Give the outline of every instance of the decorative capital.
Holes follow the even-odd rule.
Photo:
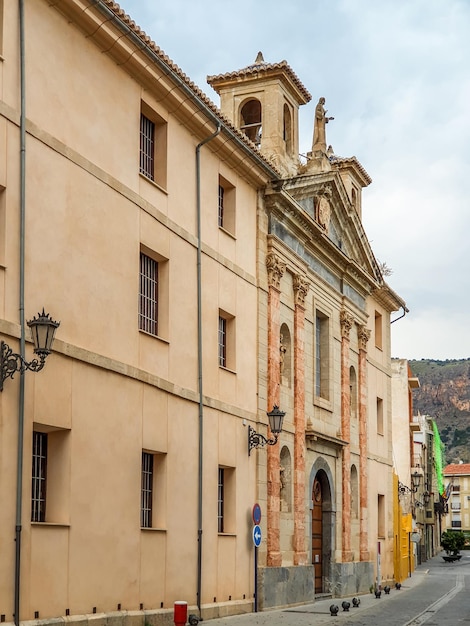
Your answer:
[[[309,283],[304,276],[298,274],[293,276],[293,284],[295,304],[298,305],[304,306],[306,296],[308,292],[309,288]]]
[[[354,321],[354,317],[343,308],[340,312],[340,317],[341,333],[343,338],[349,339],[350,331],[353,325]]]
[[[367,343],[371,335],[371,331],[368,329],[363,325],[358,325],[358,330],[357,328],[358,336],[359,348],[363,350],[367,350]]]
[[[268,283],[270,287],[274,287],[279,290],[280,288],[280,281],[284,273],[286,266],[286,264],[281,260],[279,256],[273,253],[269,253],[266,258],[266,265],[268,273]]]

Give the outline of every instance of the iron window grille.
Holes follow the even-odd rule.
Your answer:
[[[219,316],[218,344],[219,366],[226,367],[227,359],[227,320],[224,318]]]
[[[223,534],[224,530],[224,477],[224,468],[219,467],[218,474],[218,518],[217,516],[218,524],[218,532]]]
[[[140,130],[140,173],[153,181],[155,180],[155,123],[142,114],[141,113]]]
[[[141,488],[141,528],[152,528],[152,515],[153,493],[153,454],[144,452],[142,452]]]
[[[47,462],[47,449],[48,437],[46,433],[33,431],[32,469],[31,521],[36,522],[45,522],[46,516],[46,496]]]
[[[218,193],[218,224],[220,228],[224,228],[224,197],[225,191],[223,186],[219,184]]]
[[[158,263],[153,259],[142,253],[140,255],[140,279],[139,302],[139,329],[144,331],[154,336],[158,336]]]

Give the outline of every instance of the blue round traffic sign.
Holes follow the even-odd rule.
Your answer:
[[[261,529],[259,525],[254,525],[253,530],[253,542],[255,546],[255,547],[259,547],[261,543],[262,536]]]
[[[259,525],[261,521],[261,509],[260,504],[256,503],[253,507],[252,514],[252,518],[255,525]]]

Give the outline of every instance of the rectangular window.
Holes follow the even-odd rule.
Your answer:
[[[315,395],[329,400],[329,319],[325,316],[317,313],[315,320]]]
[[[142,174],[151,180],[155,180],[155,160],[155,123],[143,114],[141,114],[140,127],[140,173]]]
[[[235,317],[224,311],[219,310],[218,327],[218,356],[219,366],[235,372],[236,365],[235,336]]]
[[[218,533],[236,533],[235,499],[236,488],[235,483],[235,468],[218,466],[218,482],[217,505],[217,523]]]
[[[377,397],[376,401],[377,423],[377,433],[383,436],[384,432],[383,409],[383,401],[381,398]]]
[[[162,188],[166,188],[167,172],[167,122],[148,106],[145,102],[141,102],[140,129],[140,165],[139,170],[141,175],[154,182]]]
[[[218,472],[218,532],[223,534],[224,530],[224,484],[225,472],[224,468],[219,467]]]
[[[376,310],[375,315],[375,346],[380,349],[382,349],[382,326],[383,320],[382,315],[378,312]]]
[[[152,528],[153,488],[154,476],[154,455],[146,452],[142,452],[141,488],[141,528]]]
[[[218,195],[218,222],[219,228],[221,228],[235,237],[235,213],[236,191],[235,187],[227,180],[221,176],[219,176]]]
[[[219,315],[218,345],[219,366],[226,367],[227,353],[227,320]]]
[[[219,227],[223,227],[224,225],[224,197],[225,191],[223,186],[219,184],[218,199],[218,223]]]
[[[385,496],[379,493],[378,498],[378,538],[385,538]]]
[[[32,483],[31,506],[31,521],[36,522],[46,522],[46,491],[47,469],[48,439],[47,433],[33,431],[32,469]]]
[[[140,278],[139,301],[139,329],[157,337],[158,333],[158,263],[153,259],[141,252],[140,255]]]

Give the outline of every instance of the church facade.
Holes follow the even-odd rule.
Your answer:
[[[326,143],[326,124],[333,118],[327,118],[322,97],[316,106],[312,150],[302,164],[298,155],[298,108],[309,101],[311,96],[287,63],[266,63],[260,53],[254,64],[237,71],[207,78],[209,83],[220,95],[222,112],[241,128],[245,127],[264,155],[271,158],[284,177],[268,185],[258,221],[259,305],[259,396],[263,406],[279,405],[286,414],[279,444],[259,454],[259,499],[267,513],[260,593],[264,607],[300,602],[319,593],[348,594],[368,590],[370,586],[393,578],[393,496],[391,441],[391,396],[390,313],[406,305],[386,284],[364,232],[361,219],[362,191],[372,180],[356,158],[337,157]]]

